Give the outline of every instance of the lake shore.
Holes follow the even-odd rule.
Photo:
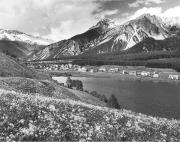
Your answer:
[[[131,75],[126,75],[118,73],[102,72],[93,72],[95,73],[86,72],[70,71],[59,71],[57,72],[58,71],[54,72],[53,73],[57,73],[57,75],[54,76],[58,76],[58,74],[59,73],[64,73],[71,74],[72,77],[81,77],[96,78],[111,78],[125,80],[131,80],[146,81],[161,82],[174,83],[178,83],[179,85],[180,81],[180,80],[173,80],[166,78],[160,78],[162,77],[157,78],[147,77],[143,77]],[[49,73],[51,74],[51,73],[53,72]]]

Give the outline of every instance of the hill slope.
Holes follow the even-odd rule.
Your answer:
[[[30,69],[25,66],[24,66],[20,64],[16,61],[10,57],[5,55],[6,54],[0,53],[0,76],[3,77],[24,77],[28,78],[43,79],[50,79],[48,75],[46,75],[43,73],[38,72]]]
[[[149,117],[145,115],[140,114],[136,114],[132,112],[124,110],[115,110],[104,107],[101,107],[69,99],[59,99],[50,97],[46,97],[39,95],[32,96],[27,94],[17,93],[13,91],[0,90],[0,131],[1,135],[0,140],[3,141],[88,141],[86,140],[93,141],[178,141],[180,138],[180,122],[175,120],[170,120],[159,118]]]

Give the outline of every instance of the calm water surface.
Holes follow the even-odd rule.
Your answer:
[[[163,117],[180,119],[180,84],[174,83],[165,83],[159,82],[131,80],[123,80],[119,78],[98,78],[78,77],[72,77],[72,79],[77,79],[82,81],[85,89],[89,91],[96,91],[102,94],[105,94],[108,98],[111,94],[115,94],[119,102],[119,103],[123,108],[150,115]]]

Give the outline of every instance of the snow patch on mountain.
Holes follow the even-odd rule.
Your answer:
[[[42,37],[37,37],[30,35],[17,31],[10,30],[6,30],[0,29],[0,40],[5,39],[12,41],[18,41],[27,43],[33,45],[48,45],[52,43],[53,43],[53,41],[46,39],[40,38]]]

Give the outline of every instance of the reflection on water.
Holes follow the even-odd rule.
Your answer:
[[[133,111],[151,115],[156,116],[171,118],[176,118],[180,119],[180,85],[178,84],[172,83],[168,83],[145,81],[138,81],[123,80],[119,78],[97,78],[75,77],[71,78],[74,79],[78,79],[82,81],[85,89],[89,91],[94,91],[94,90],[109,97],[112,93],[115,94],[118,99],[119,103],[125,108]]]

